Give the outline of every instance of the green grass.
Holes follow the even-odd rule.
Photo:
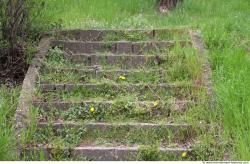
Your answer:
[[[182,26],[187,26],[197,28],[201,30],[206,46],[213,71],[213,83],[217,100],[217,105],[215,111],[207,111],[207,116],[216,123],[216,126],[222,126],[219,129],[220,142],[225,145],[229,145],[224,148],[230,159],[241,160],[250,160],[250,133],[248,133],[250,125],[249,118],[250,120],[249,107],[250,103],[249,82],[250,59],[249,54],[250,24],[250,12],[249,8],[250,4],[250,0],[212,0],[208,1],[200,0],[187,0],[174,11],[168,15],[162,15],[154,10],[155,0],[149,0],[145,1],[137,0],[120,1],[114,0],[109,0],[101,2],[97,0],[89,0],[79,1],[65,0],[63,4],[61,0],[49,1],[47,11],[44,15],[45,18],[49,18],[56,23],[61,19],[63,28],[160,28]]]
[[[41,19],[45,21],[56,22],[50,25],[54,26],[68,24],[66,25],[68,28],[89,27],[87,28],[108,27],[116,27],[118,23],[122,22],[126,18],[136,15],[138,20],[142,18],[142,15],[138,15],[141,12],[143,12],[154,7],[155,3],[154,0],[147,1],[141,0],[133,1],[135,0],[122,1],[110,0],[103,2],[96,0],[83,0],[85,1],[77,0],[72,1],[70,0],[65,0],[59,1],[61,0],[52,1],[54,0],[48,0],[47,5],[46,10],[45,10]],[[128,28],[131,26],[130,23],[124,23]],[[139,26],[142,25],[141,21],[137,23]]]
[[[16,147],[15,143],[16,143],[15,139],[14,130],[14,124],[15,122],[13,118],[17,105],[19,93],[19,88],[13,89],[9,89],[1,85],[0,90],[0,139],[0,160],[13,160],[17,159],[15,153]]]
[[[107,0],[103,1],[97,0],[48,0],[45,10],[41,13],[41,17],[36,23],[44,26],[46,23],[46,28],[64,28],[68,29],[85,28],[159,28],[187,26],[200,29],[206,44],[208,52],[208,56],[212,65],[213,73],[213,84],[215,91],[217,100],[216,109],[209,111],[204,110],[202,113],[194,113],[193,117],[200,119],[211,125],[209,133],[205,133],[201,138],[203,146],[198,148],[196,153],[200,155],[200,159],[217,160],[222,160],[225,152],[229,157],[229,159],[240,160],[250,160],[250,120],[250,114],[249,110],[250,104],[250,78],[249,74],[250,66],[250,51],[249,47],[250,43],[250,12],[249,8],[250,4],[250,0],[187,0],[174,11],[167,15],[160,14],[154,9],[155,0]],[[0,111],[9,111],[9,106],[16,103],[8,103],[13,97],[11,93],[1,92],[0,103],[7,107]],[[13,145],[10,140],[11,132],[3,123],[5,131],[1,134],[2,145]],[[0,158],[5,159],[10,159],[9,149],[1,149]],[[5,122],[5,118],[6,112],[4,112],[0,120]],[[155,153],[144,153],[146,158]],[[13,116],[14,109],[10,112]]]

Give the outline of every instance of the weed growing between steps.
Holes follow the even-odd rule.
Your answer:
[[[164,153],[160,152],[156,144],[155,146],[149,147],[145,146],[141,146],[138,154],[137,155],[137,160],[142,161],[178,161],[187,160],[190,158],[182,158],[182,155],[178,153],[176,154],[172,154]]]
[[[189,100],[191,101],[181,105],[177,105],[178,100],[176,97],[172,97],[164,96],[165,92],[164,92],[163,96],[153,95],[149,90],[148,94],[141,96],[141,97],[135,94],[121,93],[116,94],[111,97],[107,95],[110,91],[105,94],[101,91],[94,96],[92,91],[89,92],[89,95],[82,92],[78,89],[76,89],[76,94],[68,96],[69,92],[60,92],[56,93],[64,97],[61,99],[57,99],[55,94],[48,93],[51,95],[45,94],[43,97],[47,99],[38,99],[47,102],[48,106],[54,112],[48,112],[48,110],[38,109],[41,113],[40,112],[41,119],[58,120],[72,121],[70,120],[87,121],[85,120],[116,122],[122,120],[125,122],[136,122],[140,121],[155,122],[173,122],[177,123],[186,122],[197,125],[201,124],[210,123],[206,121],[198,121],[206,118],[200,117],[199,112],[206,112],[209,108],[204,106],[203,104],[206,104],[206,100],[205,91],[197,90],[195,101],[197,102],[197,104],[193,102],[194,98]],[[70,105],[67,109],[63,110],[60,108],[56,108],[52,106],[54,100],[60,101],[79,102],[83,102],[77,105]],[[111,100],[112,100],[111,104],[103,104],[97,102]],[[142,104],[140,104],[142,100],[149,100],[151,94],[151,101],[147,101]],[[84,99],[91,102],[89,103],[84,103]],[[91,108],[94,108],[94,111],[91,111]]]
[[[40,76],[40,81],[44,83],[76,83],[74,84],[81,83],[91,83],[93,84],[98,82],[98,81],[114,83],[115,82],[120,84],[133,83],[166,83],[170,81],[170,77],[168,76],[168,72],[160,68],[161,69],[151,69],[147,70],[143,69],[135,69],[124,71],[120,71],[115,69],[107,71],[105,70],[101,70],[89,69],[89,71],[88,72],[84,71],[77,71],[61,69],[53,70],[55,69],[48,70],[44,72]],[[122,79],[118,77],[126,77]]]
[[[130,75],[131,77],[126,78],[125,82],[171,82],[192,80],[195,84],[195,82],[201,83],[202,69],[202,63],[204,63],[204,59],[198,55],[196,51],[191,47],[187,46],[187,47],[182,48],[177,44],[170,52],[169,50],[160,56],[164,56],[164,64],[159,65],[154,61],[148,64],[143,67],[137,69],[138,73],[141,70],[155,69],[159,69],[167,71],[159,75],[151,73],[147,76],[142,72],[135,74]],[[48,73],[48,71],[43,71],[40,77],[40,81],[51,82],[73,82],[71,83],[87,82],[96,83],[95,80],[100,81],[100,80],[104,81],[107,80],[111,82],[117,81],[117,79],[120,75],[113,76],[109,74],[110,78],[104,75],[100,77],[94,75],[94,78],[87,74],[87,75],[75,72],[60,71],[60,68],[86,68],[86,65],[80,64],[74,64],[68,59],[64,58],[64,52],[59,49],[60,48],[51,49],[51,50],[45,63],[45,66],[49,68],[57,68],[59,71],[52,71]],[[104,62],[98,63],[98,65],[102,65],[101,70],[105,70],[110,69],[115,70],[125,68],[131,69],[131,67],[128,67],[122,63],[124,63],[122,57],[121,60],[114,65],[111,66]],[[117,64],[119,62],[122,64]]]
[[[128,99],[122,99],[124,100],[115,101],[114,104],[108,105],[93,104],[93,105],[89,104],[85,105],[73,106],[69,107],[66,111],[63,111],[59,108],[51,107],[52,111],[45,110],[41,108],[36,110],[39,110],[40,115],[39,120],[45,121],[52,120],[76,121],[80,122],[91,121],[117,122],[121,121],[126,122],[139,122],[160,123],[166,122],[173,123],[185,122],[185,119],[181,117],[184,113],[183,112],[192,108],[195,105],[186,105],[187,107],[180,109],[174,106],[176,104],[170,103],[168,104],[164,102],[156,107],[154,106],[155,102],[147,103],[143,104],[143,106],[139,106],[135,101],[123,101]],[[176,111],[173,109],[176,108]]]
[[[103,145],[110,146],[132,146],[136,144],[143,145],[153,145],[160,144],[164,147],[182,147],[187,146],[187,147],[191,146],[191,142],[195,140],[195,134],[190,128],[189,130],[185,129],[179,129],[175,132],[163,126],[158,128],[152,129],[129,128],[129,126],[121,127],[115,127],[111,128],[107,131],[91,129],[87,130],[83,128],[85,126],[73,128],[63,127],[58,130],[53,130],[52,123],[53,122],[49,122],[45,128],[38,129],[34,136],[32,140],[45,145],[48,144],[47,146],[52,146],[54,139],[58,140],[59,138],[64,140],[67,145],[73,148],[80,145],[91,146],[99,146]],[[188,140],[186,140],[188,134]]]
[[[213,65],[214,81],[214,86],[216,89],[218,104],[218,110],[204,109],[200,107],[197,109],[192,109],[190,113],[188,117],[189,120],[195,120],[191,114],[194,113],[195,118],[199,118],[203,123],[203,119],[211,125],[211,128],[204,130],[203,135],[199,140],[201,145],[198,149],[196,154],[200,160],[234,160],[249,160],[249,142],[250,136],[245,132],[249,130],[249,96],[249,50],[249,18],[250,14],[249,5],[249,0],[212,0],[208,1],[200,0],[191,0],[185,1],[167,16],[157,13],[154,8],[155,0],[107,0],[103,1],[97,0],[64,0],[64,4],[59,0],[47,0],[46,10],[40,13],[42,20],[38,20],[39,24],[51,27],[60,28],[93,28],[97,29],[106,28],[160,28],[180,26],[190,26],[200,28],[209,51],[209,56]],[[42,152],[39,159],[44,159]],[[2,154],[9,157],[6,152]],[[9,102],[6,104],[15,104]]]
[[[53,130],[51,122],[44,128],[40,128],[34,133],[33,137],[30,141],[35,143],[39,143],[39,145],[33,145],[35,146],[39,146],[47,148],[54,148],[49,151],[50,157],[53,160],[59,160],[70,159],[72,154],[72,150],[77,146],[134,146],[134,144],[139,144],[141,149],[145,145],[150,145],[152,146],[143,149],[143,151],[150,150],[157,145],[159,146],[172,148],[177,147],[189,147],[195,139],[196,135],[193,130],[178,130],[178,132],[172,132],[169,128],[161,127],[153,129],[141,130],[143,129],[130,129],[129,127],[119,128],[112,128],[107,131],[93,130],[89,129],[89,130],[84,129],[84,127],[75,128],[71,128],[63,127],[58,130]],[[143,160],[141,156],[138,155],[137,160]],[[34,158],[41,154],[37,152],[37,154],[34,154]],[[174,157],[180,159],[178,154],[171,157]],[[166,157],[166,153],[162,157]],[[189,136],[188,140],[186,136]],[[143,159],[146,160],[151,160],[149,159]]]
[[[187,32],[178,30],[173,31],[166,29],[158,29],[154,30],[146,29],[148,30],[142,28],[141,30],[125,30],[106,30],[101,32],[97,30],[90,30],[85,32],[84,34],[79,31],[81,30],[73,30],[65,32],[66,31],[59,31],[52,34],[53,38],[57,40],[62,40],[73,41],[77,40],[87,42],[113,42],[117,41],[134,42],[139,42],[170,41],[186,41],[190,38]]]
[[[152,36],[152,32],[149,33],[140,31],[133,32],[129,31],[124,31],[126,32],[114,33],[108,33],[108,34],[103,36],[103,41],[134,41],[132,42],[141,41],[157,41],[174,40],[176,41],[181,40],[188,40],[188,35],[186,34],[180,35],[177,33],[173,33],[166,31],[158,32],[158,30],[155,34],[155,37]]]
[[[41,100],[47,102],[54,100],[66,100],[77,101],[88,100],[92,98],[98,97],[102,97],[107,100],[111,100],[115,98],[120,95],[128,95],[130,91],[131,95],[135,95],[138,100],[141,101],[151,100],[152,101],[160,99],[165,100],[172,98],[180,99],[180,100],[184,99],[189,100],[196,99],[198,95],[194,93],[203,88],[196,88],[188,83],[184,83],[169,85],[162,84],[162,86],[153,85],[147,84],[134,85],[134,86],[123,84],[125,85],[121,85],[106,83],[101,83],[95,86],[76,86],[72,88],[73,89],[68,91],[64,90],[51,92],[44,92],[41,90],[37,90],[35,100]]]
[[[204,122],[197,122],[200,118],[200,112],[205,108],[203,100],[204,89],[201,85],[203,72],[202,63],[204,63],[204,59],[199,57],[195,50],[189,46],[183,47],[178,44],[171,49],[166,51],[159,56],[164,56],[164,62],[160,64],[154,62],[146,64],[144,68],[130,70],[135,71],[130,76],[123,74],[109,73],[109,78],[105,74],[100,77],[89,74],[82,74],[79,72],[66,72],[59,68],[75,68],[75,66],[85,68],[89,67],[89,63],[76,64],[64,56],[66,54],[59,48],[50,49],[50,53],[45,63],[45,67],[41,73],[39,81],[42,83],[37,85],[37,89],[34,100],[49,103],[50,111],[40,108],[33,108],[39,112],[38,119],[40,123],[48,122],[46,130],[39,129],[36,134],[40,140],[34,138],[34,142],[40,143],[44,146],[54,147],[51,153],[52,159],[58,160],[62,158],[70,159],[71,149],[78,145],[105,146],[116,146],[125,145],[127,146],[140,145],[141,149],[136,158],[138,160],[174,160],[178,159],[185,160],[191,159],[191,156],[187,158],[179,154],[168,155],[155,151],[154,147],[183,147],[188,148],[196,142],[196,134],[200,134],[200,125]],[[160,124],[173,123],[186,123],[195,124],[196,131],[192,130],[188,132],[182,129],[174,133],[167,128],[162,127],[155,129],[134,129],[124,128],[110,129],[106,132],[100,131],[80,131],[66,127],[62,128],[71,137],[54,130],[53,125],[54,121],[59,122],[64,122],[71,121],[81,123],[96,122],[119,123],[133,123],[143,122]],[[59,83],[87,84],[85,83],[96,84],[96,86],[75,86],[69,90],[51,90],[49,93],[40,88],[45,83],[53,83],[55,82]],[[76,105],[71,105],[65,112],[50,105],[55,101],[84,102],[83,101],[112,101],[112,105],[93,103],[84,103]],[[199,104],[188,105],[182,110],[178,111],[174,111],[177,100],[188,100]],[[123,68],[123,58],[122,57],[120,63],[110,66],[102,60],[98,64],[103,65],[104,70],[110,69],[115,70]],[[153,70],[164,69],[165,74],[153,71],[147,73],[138,71],[149,68]],[[172,83],[175,85],[166,87],[158,86],[159,82]],[[48,68],[56,67],[56,74]],[[77,141],[73,143],[67,140],[68,137]],[[139,105],[140,101],[146,101],[144,105]],[[154,86],[149,85],[153,82],[156,82]],[[141,85],[132,86],[136,83]],[[145,145],[150,146],[144,149]],[[100,57],[105,57],[101,53]],[[59,148],[69,148],[68,150]],[[82,136],[77,135],[82,133]],[[42,138],[40,134],[44,135]],[[199,152],[197,148],[196,152]]]
[[[49,158],[52,160],[68,160],[67,156],[68,157],[69,157],[71,152],[71,148],[73,148],[79,143],[82,136],[85,135],[85,130],[84,128],[80,128],[76,130],[74,129],[62,129],[57,131],[57,135],[59,135],[62,137],[57,137],[54,135],[54,131],[52,127],[50,126],[44,129],[39,128],[37,125],[37,119],[39,118],[39,114],[38,110],[32,107],[29,114],[32,119],[27,127],[27,128],[21,135],[22,154],[21,155],[23,160],[46,160]],[[44,148],[54,148],[49,150],[49,155],[48,152],[44,151]],[[28,151],[29,148],[33,148],[33,151]]]

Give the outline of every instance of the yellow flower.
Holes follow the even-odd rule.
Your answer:
[[[126,80],[126,77],[125,76],[119,76],[119,80],[124,80],[122,81]]]
[[[157,107],[159,105],[159,101],[155,101],[153,104],[154,107]]]
[[[183,152],[182,154],[182,158],[188,157],[187,156],[187,152]]]
[[[95,112],[95,108],[93,107],[91,107],[90,110],[91,113],[94,113]]]

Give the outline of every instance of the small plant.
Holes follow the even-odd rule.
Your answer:
[[[157,146],[151,147],[145,147],[141,146],[138,154],[138,160],[147,161],[156,161],[160,160],[160,152]]]

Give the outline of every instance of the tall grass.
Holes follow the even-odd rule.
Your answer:
[[[201,30],[208,51],[208,55],[212,65],[213,73],[213,82],[217,100],[217,107],[212,111],[207,111],[210,123],[221,127],[222,133],[219,133],[219,140],[225,145],[224,150],[230,157],[230,159],[241,160],[250,160],[250,76],[250,12],[249,8],[250,4],[250,0],[186,0],[172,12],[167,15],[162,15],[155,10],[155,0],[46,0],[46,7],[35,23],[50,28],[62,27],[67,29],[74,28],[160,28],[182,26],[187,26],[197,28]],[[12,121],[10,116],[13,115],[14,109],[16,105],[17,91],[10,92],[5,88],[0,88],[0,121],[1,125],[0,138],[0,159],[10,159],[11,154],[8,147],[13,148],[13,138],[11,125]]]
[[[16,147],[15,143],[14,128],[14,122],[13,117],[16,110],[18,100],[19,92],[19,88],[12,89],[0,86],[0,160],[14,160],[16,159],[15,148]]]
[[[213,111],[206,111],[212,113],[210,122],[215,122],[219,125],[223,125],[223,132],[220,138],[224,144],[228,146],[225,151],[229,153],[231,159],[244,160],[250,160],[250,79],[250,51],[249,47],[250,43],[250,12],[249,8],[250,4],[250,0],[187,0],[174,11],[167,15],[162,15],[155,10],[155,0],[107,0],[103,1],[97,0],[48,0],[48,5],[42,19],[49,19],[53,22],[60,22],[64,28],[158,28],[182,26],[187,26],[200,29],[205,40],[213,71],[213,82],[216,94],[217,102],[217,109]]]
[[[140,13],[144,14],[143,13],[148,10],[152,10],[155,5],[155,1],[153,0],[107,0],[103,1],[97,0],[48,0],[46,7],[40,18],[39,23],[46,21],[54,22],[50,25],[55,26],[62,23],[66,28],[82,28],[80,27],[90,28],[107,27],[107,28],[114,27],[118,27],[116,26],[125,20],[123,19],[129,18]],[[126,23],[125,23],[127,25],[131,25]]]

